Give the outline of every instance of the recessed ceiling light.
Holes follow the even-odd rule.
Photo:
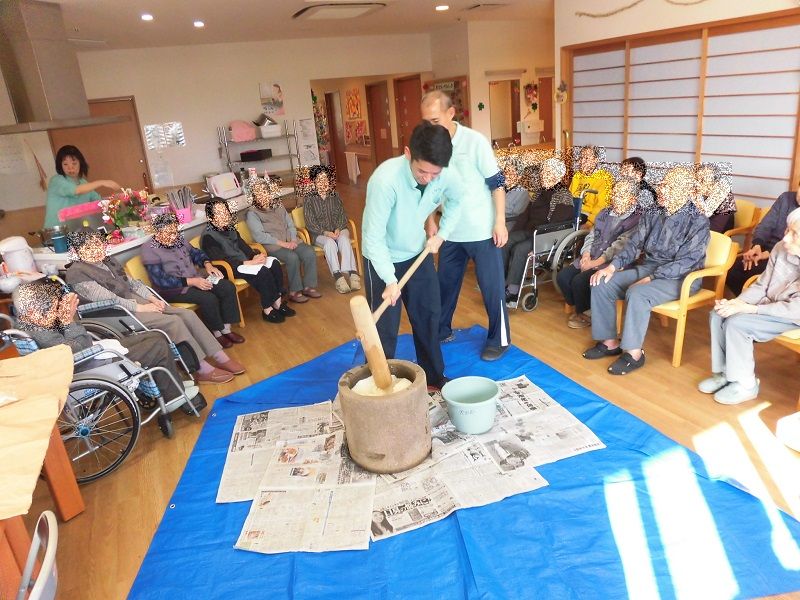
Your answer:
[[[194,23],[193,22],[195,28],[203,28],[205,25],[203,21],[199,20],[195,20]]]
[[[145,13],[141,15],[141,20],[146,21],[153,21],[154,19],[153,15],[148,13]]]
[[[435,8],[436,11],[440,11],[440,12],[449,10],[449,5],[437,5]]]

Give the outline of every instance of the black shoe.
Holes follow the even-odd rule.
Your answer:
[[[505,300],[506,304],[512,303],[516,304],[518,300],[519,294],[517,293],[512,293],[507,291],[505,295]]]
[[[194,398],[188,400],[180,407],[183,412],[188,415],[193,416],[195,414],[191,407],[192,405],[198,413],[207,407],[207,403],[203,395],[198,393]]]
[[[639,360],[635,360],[630,353],[626,352],[608,367],[608,372],[615,375],[625,375],[641,367],[645,364],[645,356],[643,352]]]
[[[283,323],[285,320],[285,316],[278,310],[273,310],[267,314],[262,312],[262,319],[271,323]]]
[[[282,303],[280,307],[276,309],[277,311],[285,317],[292,317],[297,314],[295,310],[291,308],[286,304]]]
[[[510,345],[502,346],[490,346],[486,345],[481,353],[481,359],[485,361],[495,361],[502,357],[509,349]]]
[[[622,354],[622,349],[619,347],[612,349],[609,348],[601,341],[594,346],[583,353],[582,356],[587,359],[593,360],[609,356],[617,356]]]

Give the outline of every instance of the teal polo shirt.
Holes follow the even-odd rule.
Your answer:
[[[449,240],[456,242],[474,242],[492,238],[495,221],[495,208],[491,193],[485,180],[495,175],[500,171],[495,154],[487,138],[480,133],[457,123],[457,129],[452,138],[453,152],[449,167],[457,171],[460,176],[465,195],[461,198],[461,216]],[[448,194],[445,206],[452,200]]]
[[[61,209],[80,204],[92,201],[100,201],[101,197],[96,191],[92,191],[82,194],[76,194],[76,190],[77,186],[87,183],[86,179],[82,178],[77,181],[63,175],[57,174],[49,179],[47,194],[46,210],[44,228],[51,227],[61,224],[57,214]]]
[[[394,263],[404,262],[415,257],[423,250],[427,238],[424,226],[427,217],[442,204],[446,192],[448,201],[439,225],[439,236],[448,240],[459,217],[460,202],[463,192],[456,173],[447,167],[421,192],[411,172],[410,163],[403,155],[384,161],[373,173],[368,182],[366,201],[362,224],[362,253],[372,264],[376,272],[387,285],[396,282]]]

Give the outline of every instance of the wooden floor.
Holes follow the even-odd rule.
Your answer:
[[[606,361],[585,361],[579,353],[591,344],[589,330],[568,330],[561,302],[549,284],[542,285],[539,307],[533,312],[511,311],[511,330],[513,343],[619,407],[634,414],[674,440],[700,453],[712,473],[725,472],[757,492],[771,497],[782,509],[800,516],[800,456],[788,450],[774,438],[775,420],[794,411],[798,390],[798,358],[776,344],[761,344],[756,351],[757,368],[761,381],[760,399],[738,407],[723,407],[695,390],[696,383],[709,372],[709,338],[706,311],[690,315],[682,367],[675,369],[670,364],[675,324],[663,329],[654,318],[646,342],[647,366],[623,379],[606,374]],[[212,410],[213,401],[312,358],[354,337],[347,297],[336,293],[323,261],[319,261],[322,299],[297,306],[298,316],[279,326],[260,320],[256,295],[244,297],[247,326],[240,332],[248,338],[246,343],[233,349],[231,355],[246,365],[249,371],[228,384],[202,387],[210,406],[199,420],[175,413],[176,434],[173,440],[163,439],[154,423],[144,429],[133,454],[116,473],[82,488],[87,506],[86,513],[60,526],[58,557],[60,598],[82,600],[125,598],[204,422]],[[468,274],[453,324],[458,328],[487,322],[472,272]],[[339,186],[349,214],[360,223],[364,186]],[[52,506],[45,485],[39,485],[28,521],[29,528],[40,511]],[[410,331],[404,317],[402,332]],[[780,597],[800,598],[799,593]]]

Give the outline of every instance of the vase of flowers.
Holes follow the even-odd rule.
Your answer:
[[[148,195],[146,190],[141,190],[135,191],[127,188],[100,201],[99,204],[103,213],[102,219],[105,224],[112,225],[115,231],[120,231],[123,227],[127,227],[131,221],[138,221],[145,220],[148,208],[147,201]]]

